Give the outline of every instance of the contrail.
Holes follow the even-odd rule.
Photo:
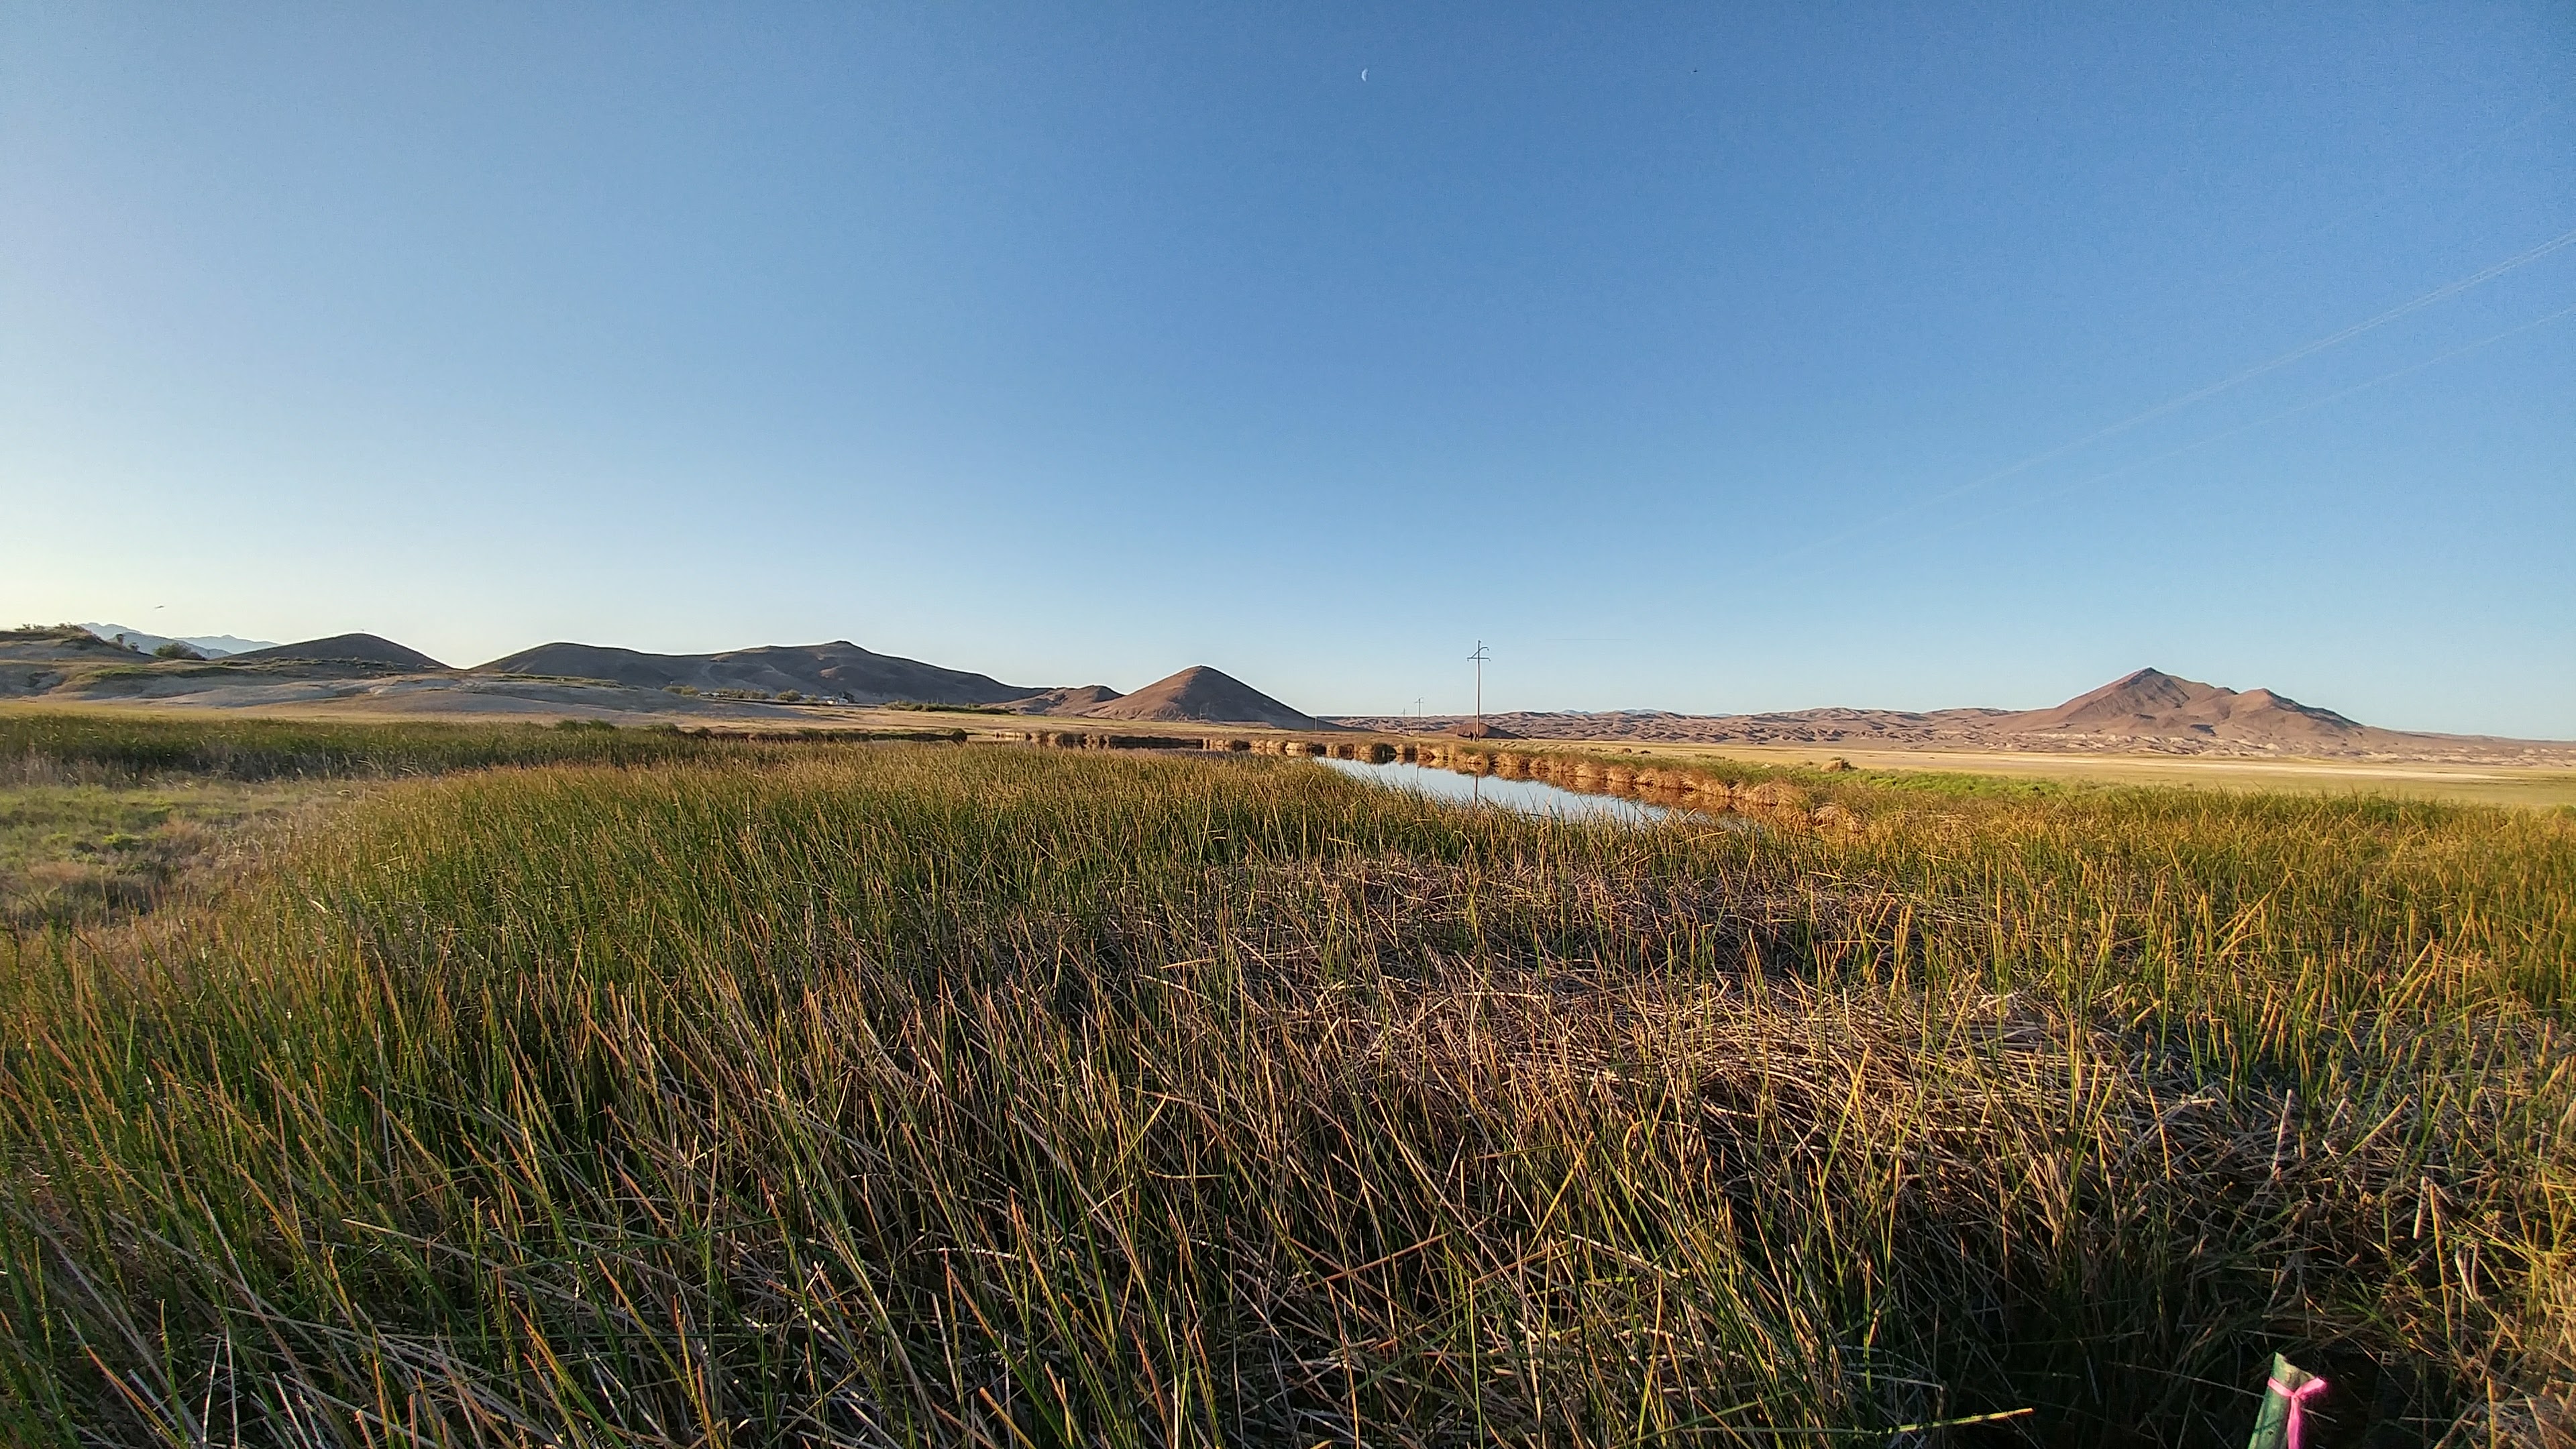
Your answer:
[[[2445,284],[2375,316],[2309,342],[2222,379],[2177,396],[2069,442],[2022,459],[1990,473],[1895,508],[1863,524],[1795,551],[1801,554],[1826,547],[1937,504],[1983,488],[2226,391],[2334,347],[2415,312],[2451,298],[2575,243],[2576,229],[2572,229],[2480,271]]]
[[[2440,354],[2251,421],[2245,422],[2158,454],[2109,469],[2086,478],[2041,490],[1984,516],[2097,484],[2131,471],[2156,464],[2399,379],[2475,351],[2511,337],[2576,314],[2576,303],[2558,310]],[[1935,529],[1916,536],[1927,537],[1942,530]]]
[[[2439,170],[2447,175],[2558,107],[2561,102],[2553,98],[2544,100],[2515,121],[2476,144],[2449,156]],[[2397,197],[2422,188],[2423,180],[2414,179],[2389,187],[2370,200],[2302,230],[2298,240],[2311,239],[2360,216],[2370,214]],[[2284,260],[2288,253],[2285,247],[2217,281],[2216,286],[2229,285]]]

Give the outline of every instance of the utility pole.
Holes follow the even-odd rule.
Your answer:
[[[1480,738],[1484,735],[1481,702],[1481,665],[1490,658],[1486,645],[1479,638],[1475,651],[1470,657],[1476,668],[1475,702],[1476,736]]]

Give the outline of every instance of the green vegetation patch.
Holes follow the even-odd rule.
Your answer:
[[[0,783],[0,929],[17,930],[94,925],[153,909],[185,877],[212,863],[229,838],[249,823],[279,814],[314,793],[302,784],[175,780],[139,788],[87,783]]]
[[[24,768],[27,762],[89,778],[133,778],[158,775],[206,776],[237,780],[404,776],[504,766],[585,763],[631,766],[713,757],[729,747],[718,740],[665,731],[428,723],[320,723],[263,719],[227,719],[98,711],[0,713],[0,768]]]
[[[1019,714],[1017,710],[997,705],[955,704],[923,701],[899,700],[889,702],[881,707],[893,710],[1009,716]]]

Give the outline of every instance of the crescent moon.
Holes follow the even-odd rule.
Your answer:
[[[1367,79],[1367,68],[1364,68],[1360,73],[1360,77],[1364,83]]]

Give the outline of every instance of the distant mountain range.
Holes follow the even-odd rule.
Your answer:
[[[2297,702],[2267,689],[2240,691],[2190,680],[2145,668],[2051,708],[2025,711],[1961,707],[1924,712],[1836,708],[1738,715],[1694,716],[1659,711],[1495,713],[1483,718],[1494,729],[1522,738],[1719,744],[1840,745],[1852,748],[2027,750],[2496,760],[2522,758],[2556,760],[2576,757],[2571,744],[2394,731],[2361,724],[2333,711]],[[1384,732],[1456,732],[1462,717],[1363,716],[1337,718],[1345,726]]]
[[[168,640],[125,629],[118,640],[78,627],[0,633],[0,694],[60,693],[91,700],[153,700],[230,708],[345,702],[389,713],[667,713],[792,718],[810,704],[968,706],[1061,717],[1319,730],[1335,729],[1209,666],[1193,666],[1127,695],[1104,685],[1044,687],[1006,684],[989,676],[870,651],[846,640],[806,646],[765,646],[707,654],[673,655],[570,642],[548,643],[462,670],[379,635],[352,633],[276,645],[225,638],[243,648],[206,663],[150,662],[149,651]],[[123,661],[126,667],[100,672],[95,666]]]
[[[157,701],[229,708],[330,705],[379,713],[661,715],[813,721],[812,706],[949,705],[1060,718],[1253,726],[1290,730],[1359,729],[1385,733],[1470,733],[1473,723],[1460,717],[1310,716],[1208,665],[1192,666],[1126,695],[1105,685],[1030,686],[869,650],[848,641],[691,654],[657,654],[603,645],[551,642],[462,670],[378,635],[355,633],[274,646],[220,635],[180,641],[210,652],[227,645],[249,646],[210,662],[153,661],[148,652],[166,639],[104,625],[0,632],[0,695]],[[1496,713],[1483,717],[1491,737],[1573,741],[1783,745],[1867,748],[2290,756],[2576,764],[2576,744],[2388,731],[2262,688],[2241,692],[2144,668],[2051,708],[2019,711],[1967,707],[1923,712],[1837,708],[1707,717],[1652,710]],[[102,630],[126,636],[124,645],[91,635]]]
[[[1125,696],[1103,684],[1045,688],[1006,684],[991,677],[869,651],[846,640],[811,646],[767,646],[703,655],[660,655],[604,646],[558,643],[540,646],[480,665],[473,672],[605,679],[639,688],[752,691],[774,695],[782,691],[857,704],[926,703],[1002,707],[1025,713],[1142,721],[1251,724],[1290,729],[1332,728],[1208,666],[1193,666]]]
[[[227,635],[205,636],[164,636],[119,625],[100,623],[90,623],[79,626],[112,643],[122,641],[147,654],[169,643],[185,644],[209,658],[225,657],[271,646],[269,641],[253,640]]]
[[[1042,692],[1035,687],[1006,685],[988,676],[875,653],[845,640],[811,646],[766,646],[701,655],[660,655],[616,647],[551,642],[478,665],[473,672],[601,679],[644,689],[748,690],[772,695],[785,690],[872,706],[902,701],[998,706]]]

